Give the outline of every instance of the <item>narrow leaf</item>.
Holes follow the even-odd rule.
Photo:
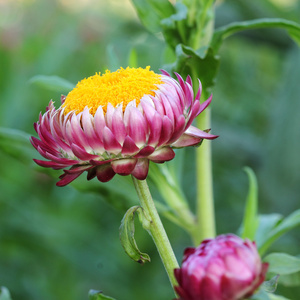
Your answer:
[[[0,300],[11,300],[11,296],[9,290],[5,287],[0,287]]]
[[[265,252],[271,245],[273,243],[280,237],[287,232],[296,227],[300,225],[300,209],[291,214],[280,222],[277,226],[270,231],[266,238],[265,242],[261,245],[259,250],[261,254]]]
[[[140,206],[134,206],[129,209],[125,214],[121,222],[121,225],[119,231],[120,240],[123,247],[128,256],[135,261],[142,264],[146,262],[150,262],[150,258],[148,254],[141,252],[138,248],[134,236],[135,231],[134,222],[135,213],[139,213],[139,219],[145,228],[149,222],[144,215],[143,210]]]
[[[31,163],[34,156],[37,152],[31,144],[29,140],[31,135],[23,131],[15,129],[10,128],[6,128],[0,127],[0,151],[1,151],[12,157],[25,163]]]
[[[283,216],[279,214],[273,213],[274,214],[260,215],[259,216],[259,221],[258,230],[257,228],[255,239],[258,249],[264,244],[269,233],[270,232],[282,221],[283,217]]]
[[[33,77],[29,80],[29,84],[34,84],[48,90],[63,93],[67,93],[75,87],[75,85],[67,80],[57,76],[37,75]]]
[[[269,267],[268,272],[277,274],[284,275],[295,273],[300,271],[300,259],[298,258],[285,253],[274,253],[267,255],[264,259],[264,261],[269,263]]]
[[[228,37],[234,34],[245,30],[267,28],[281,28],[286,30],[292,39],[300,46],[300,26],[298,23],[291,21],[279,18],[269,19],[271,18],[262,18],[264,19],[259,19],[247,21],[239,22],[234,22],[228,25],[226,25],[215,30],[211,44],[211,47],[217,52],[222,44],[223,40]]]
[[[114,298],[107,296],[102,293],[102,291],[92,290],[90,290],[88,296],[89,296],[89,300],[115,300]]]
[[[176,62],[166,67],[170,72],[175,71],[179,73],[184,77],[191,74],[191,69],[199,71],[196,77],[200,79],[202,84],[205,89],[212,87],[215,83],[217,72],[219,65],[219,57],[215,56],[211,48],[206,47],[195,50],[190,47],[184,45],[180,44],[176,46]]]
[[[141,21],[147,29],[151,32],[156,33],[161,31],[160,23],[162,19],[167,18],[174,13],[174,8],[172,4],[167,0],[131,0],[134,6]]]
[[[133,49],[130,51],[129,58],[128,66],[132,68],[137,68],[138,66],[138,57],[136,49]]]
[[[275,276],[269,280],[264,282],[263,281],[262,287],[266,292],[271,293],[275,292],[276,291],[279,277],[279,275],[277,275]]]
[[[255,240],[255,234],[258,227],[257,207],[258,199],[258,195],[257,180],[253,170],[248,167],[245,167],[244,169],[248,176],[249,182],[249,189],[247,197],[242,230],[242,235],[241,235],[243,239],[247,238],[251,240]]]

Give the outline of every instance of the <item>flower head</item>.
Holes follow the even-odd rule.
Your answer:
[[[248,240],[244,240],[232,234],[221,235],[214,239],[205,240],[196,248],[187,248],[184,253],[184,256],[181,268],[175,269],[174,272],[179,285],[175,288],[181,300],[238,300],[250,297],[261,284],[264,280],[268,265],[267,263],[262,263],[257,250],[255,243]]]
[[[217,137],[190,125],[192,121],[211,103],[211,97],[201,104],[199,100],[201,93],[201,83],[195,98],[193,92],[191,78],[187,77],[186,83],[177,73],[177,81],[164,71],[160,74],[156,74],[148,68],[132,68],[120,69],[115,72],[106,71],[103,75],[97,74],[81,81],[77,85],[66,97],[62,96],[62,104],[57,110],[51,100],[44,114],[40,114],[39,121],[33,125],[40,139],[32,137],[31,142],[41,155],[49,161],[33,160],[40,166],[65,170],[57,185],[62,186],[66,185],[81,175],[84,171],[88,172],[87,179],[97,177],[99,181],[104,182],[111,180],[115,174],[126,175],[131,174],[138,179],[142,180],[146,178],[150,161],[161,163],[173,159],[175,155],[173,148],[178,148],[197,145],[201,143],[202,139],[213,139]]]

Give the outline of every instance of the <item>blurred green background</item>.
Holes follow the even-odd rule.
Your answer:
[[[128,178],[115,177],[110,183],[102,184],[94,180],[88,183],[81,177],[74,185],[61,188],[54,186],[61,171],[44,171],[33,163],[32,158],[38,158],[38,154],[28,142],[28,136],[35,135],[33,124],[52,98],[58,105],[63,91],[49,90],[29,81],[36,75],[57,75],[74,83],[97,72],[127,66],[132,48],[136,52],[138,65],[144,67],[149,65],[157,72],[166,60],[162,36],[149,34],[139,22],[130,1],[62,0],[49,1],[19,0],[0,0],[0,126],[13,131],[0,130],[0,286],[9,287],[14,300],[87,299],[88,289],[98,289],[120,300],[133,299],[172,299],[173,294],[157,253],[149,236],[137,224],[136,233],[139,248],[151,256],[152,262],[142,266],[130,260],[123,251],[118,236],[118,229],[124,212],[138,200]],[[300,182],[300,51],[282,30],[269,29],[245,32],[227,40],[221,50],[221,64],[212,105],[212,132],[221,136],[213,144],[214,183],[218,233],[236,232],[241,222],[248,185],[246,176],[242,169],[246,165],[252,167],[259,179],[260,212],[288,214],[299,208]],[[219,2],[216,13],[216,27],[233,22],[263,17],[280,17],[300,22],[300,2],[296,0],[228,0]],[[185,232],[163,219],[179,262],[185,247],[192,245]],[[193,162],[194,148],[185,151],[184,188],[192,206],[195,193]],[[287,251],[294,255],[300,254],[300,230],[295,230],[272,246],[274,251]],[[280,287],[278,291],[293,299],[298,299],[300,288]],[[15,130],[27,131],[27,136]]]

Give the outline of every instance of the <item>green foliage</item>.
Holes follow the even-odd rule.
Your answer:
[[[125,214],[121,222],[121,227],[120,225],[119,234],[121,243],[126,253],[130,258],[139,263],[142,264],[146,262],[150,262],[150,258],[148,254],[143,253],[139,250],[134,237],[135,230],[134,219],[136,213],[138,213],[139,219],[145,229],[149,228],[149,221],[145,215],[142,208],[139,206],[134,206],[129,209]]]
[[[295,211],[285,218],[280,219],[271,229],[265,236],[263,241],[258,245],[259,251],[262,254],[280,237],[294,228],[300,225],[300,209]],[[262,228],[262,231],[264,231],[264,228]]]
[[[300,26],[298,23],[283,19],[279,19],[271,18],[273,19],[266,18],[262,19],[258,19],[249,21],[239,22],[235,22],[217,29],[214,33],[213,38],[211,43],[211,47],[217,52],[221,46],[224,39],[234,34],[245,30],[267,28],[279,28],[286,29],[291,38],[293,38],[296,43],[300,46]]]
[[[29,83],[37,85],[40,87],[50,91],[53,91],[63,93],[67,93],[75,87],[75,85],[68,81],[58,76],[57,76],[56,76],[36,75],[30,79]]]
[[[142,22],[147,29],[152,32],[159,32],[161,29],[160,21],[167,18],[174,13],[174,8],[172,4],[167,0],[132,0],[133,3]]]
[[[186,45],[179,44],[176,48],[176,61],[171,65],[169,65],[165,68],[172,72],[175,71],[180,73],[184,77],[190,74],[192,69],[197,69],[197,76],[201,81],[202,85],[207,89],[211,88],[214,84],[219,64],[219,58],[213,52],[211,48],[201,48],[198,50],[194,50]]]
[[[11,300],[11,296],[8,289],[4,287],[0,287],[0,300]]]
[[[257,181],[256,177],[254,173],[249,167],[244,168],[248,176],[249,182],[249,188],[247,198],[244,215],[243,225],[241,235],[242,238],[247,238],[251,240],[254,240],[258,225],[257,207],[258,203],[258,194]]]
[[[105,295],[100,291],[92,290],[90,290],[89,293],[89,300],[115,300],[115,299]]]

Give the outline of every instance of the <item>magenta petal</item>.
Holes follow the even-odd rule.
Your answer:
[[[210,96],[206,101],[201,104],[198,112],[197,115],[201,113],[203,111],[208,107],[212,100],[212,93]]]
[[[199,101],[201,96],[202,90],[202,85],[200,80],[198,78],[199,87],[196,95],[195,98],[196,102],[198,99]]]
[[[80,160],[84,161],[88,161],[92,159],[98,158],[98,155],[95,155],[87,153],[85,150],[75,144],[73,144],[72,143],[71,148],[75,156],[79,158]]]
[[[139,149],[134,142],[129,136],[126,136],[126,137],[123,144],[122,151],[122,155],[124,156],[128,155],[132,155],[136,154],[139,150]]]
[[[173,150],[169,147],[164,147],[162,148],[157,150],[152,154],[149,156],[147,157],[152,161],[158,163],[163,163],[161,162],[172,160],[175,156],[175,154]]]
[[[137,155],[135,155],[136,158],[140,158],[149,156],[150,155],[155,151],[155,147],[149,146],[144,147]]]
[[[131,174],[137,162],[137,159],[118,159],[120,160],[115,160],[111,162],[111,165],[114,172],[120,175],[124,175],[123,176]]]
[[[123,119],[123,115],[122,106],[118,106],[114,111],[112,118],[112,127],[111,129],[117,141],[122,145],[126,136],[126,132],[124,123]]]
[[[93,179],[96,175],[96,168],[94,167],[90,169],[89,168],[87,176],[87,180],[89,180]]]
[[[176,125],[174,131],[174,133],[170,140],[169,139],[168,144],[172,144],[174,142],[178,139],[179,139],[182,134],[183,134],[185,126],[185,119],[183,115],[180,115],[176,121]]]
[[[141,146],[146,143],[146,138],[147,124],[145,119],[143,115],[139,110],[138,108],[131,106],[127,106],[126,110],[125,111],[124,118],[126,129],[128,134],[139,148]]]
[[[61,164],[56,162],[50,161],[46,161],[35,159],[33,159],[34,162],[40,166],[45,167],[47,167],[55,169],[64,169],[62,168],[69,166],[66,164]]]
[[[174,125],[171,121],[167,116],[164,116],[163,119],[161,135],[159,141],[158,145],[156,146],[160,146],[168,142],[168,141],[172,136],[174,129]]]
[[[122,148],[111,131],[108,127],[104,127],[103,134],[103,141],[105,150],[106,150],[110,153],[116,154],[120,153],[120,152]]]
[[[179,148],[191,146],[195,146],[202,142],[203,139],[199,137],[194,137],[186,134],[182,134],[178,140],[172,144],[170,145],[175,148]]]
[[[101,160],[103,161],[97,160],[93,160],[93,159],[89,161],[90,164],[94,166],[98,166],[106,164],[112,161],[112,159],[108,160]]]
[[[96,170],[96,175],[99,181],[103,182],[107,182],[111,180],[114,177],[115,173],[112,168],[110,163],[100,166],[98,166]]]
[[[83,172],[84,171],[80,171],[80,172],[70,174],[66,173],[64,173],[64,174],[60,176],[60,181],[59,181],[55,184],[60,187],[65,186],[80,176]]]
[[[145,158],[141,158],[140,160],[139,158],[134,169],[131,174],[136,178],[139,180],[145,180],[148,174],[149,166],[149,160]]]
[[[201,130],[196,127],[192,126],[190,126],[185,132],[185,134],[187,134],[191,136],[204,138],[205,139],[214,139],[218,137],[217,135],[213,135]]]

